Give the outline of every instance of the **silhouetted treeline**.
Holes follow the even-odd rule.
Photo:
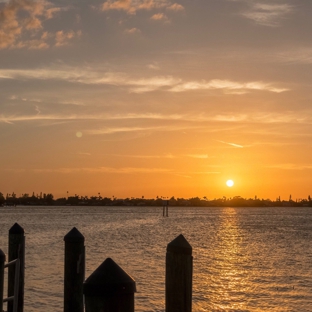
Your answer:
[[[0,191],[0,205],[14,206],[19,205],[32,205],[63,206],[67,205],[74,206],[163,206],[163,200],[169,200],[169,206],[200,207],[221,207],[225,206],[240,207],[277,207],[281,206],[312,207],[312,200],[310,196],[305,199],[299,199],[293,200],[291,194],[288,200],[281,200],[279,196],[275,201],[268,199],[260,199],[255,196],[255,198],[243,198],[240,196],[236,196],[232,198],[228,198],[224,197],[216,199],[212,199],[195,197],[187,199],[171,197],[171,198],[156,197],[155,199],[145,199],[144,196],[137,198],[132,197],[130,198],[120,199],[113,196],[112,198],[106,197],[102,197],[99,192],[97,196],[80,196],[76,194],[74,196],[70,196],[54,199],[53,194],[37,194],[33,193],[31,196],[28,194],[23,194],[19,198],[14,192],[5,196]]]

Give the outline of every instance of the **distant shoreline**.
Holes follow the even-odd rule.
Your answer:
[[[137,206],[146,207],[151,206],[162,207],[167,204],[171,207],[250,207],[312,207],[312,201],[310,196],[306,199],[292,200],[291,195],[288,201],[278,198],[274,201],[267,199],[250,198],[248,199],[237,196],[230,198],[225,197],[217,199],[212,199],[195,197],[187,199],[171,197],[171,198],[165,198],[147,199],[143,197],[139,198],[131,198],[119,199],[115,197],[111,198],[98,196],[93,196],[89,197],[85,196],[77,196],[79,195],[55,199],[52,194],[42,194],[29,196],[25,194],[19,198],[14,194],[7,194],[6,197],[0,195],[0,206],[5,206],[9,207],[14,206],[130,206],[128,207]]]

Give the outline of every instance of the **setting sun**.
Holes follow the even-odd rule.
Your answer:
[[[232,180],[228,180],[227,179],[226,184],[228,187],[232,187],[234,185],[234,181]]]

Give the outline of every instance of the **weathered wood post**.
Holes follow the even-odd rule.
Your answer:
[[[165,300],[166,312],[192,312],[192,277],[193,265],[192,248],[182,234],[181,234],[167,245],[166,262]]]
[[[136,287],[134,279],[130,276],[110,258],[107,258],[86,280],[84,284],[84,294],[85,298],[86,312],[134,312],[134,292],[136,292]]]
[[[84,312],[83,297],[83,284],[85,276],[85,255],[84,236],[74,227],[68,234],[64,236],[65,246],[65,252],[64,275],[64,312]]]
[[[4,267],[6,258],[4,253],[0,248],[0,312],[4,311],[3,310],[3,300],[4,282]]]
[[[24,230],[17,222],[9,229],[9,240],[8,261],[10,262],[16,259],[20,259],[19,279],[18,298],[18,305],[17,312],[23,312],[24,304],[24,292],[25,270],[25,241]],[[11,265],[8,269],[8,298],[14,295],[15,271],[15,267]],[[13,312],[13,301],[8,301],[7,312]]]

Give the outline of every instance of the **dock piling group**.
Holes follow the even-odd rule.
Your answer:
[[[84,312],[84,307],[86,312],[135,312],[134,297],[136,290],[136,284],[134,279],[128,274],[109,257],[85,280],[85,252],[84,237],[75,227],[64,236],[65,247],[64,254],[64,312]],[[167,245],[166,262],[165,301],[165,312],[192,312],[192,277],[193,265],[192,248],[182,234],[181,234]],[[7,312],[23,312],[24,302],[25,241],[24,230],[16,222],[13,227],[9,230],[9,261],[13,262],[17,259],[20,266],[18,266],[18,273],[19,279],[16,281],[16,273],[14,268],[9,267],[8,280],[8,299],[3,299],[4,285],[4,268],[8,266],[5,262],[7,258],[0,248],[0,311],[3,312],[3,302],[7,300],[8,304]],[[13,300],[8,300],[18,292],[17,309]]]
[[[169,200],[163,200],[163,217],[168,217],[169,204]]]

